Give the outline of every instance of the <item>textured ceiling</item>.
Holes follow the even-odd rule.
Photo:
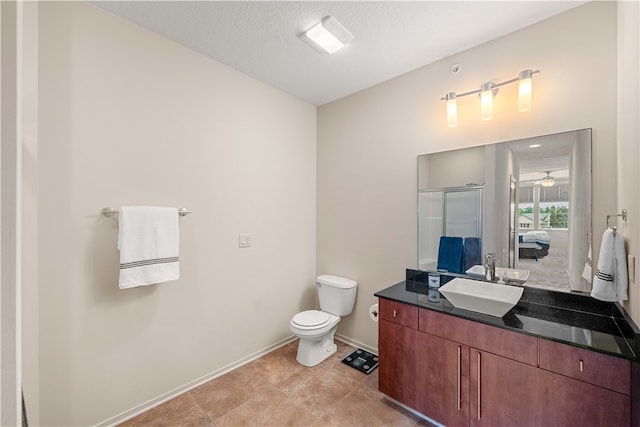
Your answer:
[[[514,31],[584,3],[586,1],[422,1],[396,2],[360,1],[356,2],[332,1],[93,1],[95,5],[195,50],[261,81],[317,106],[327,103]],[[334,54],[320,54],[298,39],[298,35],[329,14],[333,16],[354,34],[355,38],[346,48]]]

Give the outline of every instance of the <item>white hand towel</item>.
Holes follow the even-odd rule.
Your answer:
[[[592,281],[593,274],[592,269],[592,249],[590,244],[588,251],[588,253],[584,268],[583,267],[582,277],[589,283],[593,282]]]
[[[627,258],[625,249],[623,236],[620,234],[616,234],[614,248],[614,257],[616,270],[615,271],[615,282],[618,301],[624,301],[628,300],[628,281]]]
[[[134,206],[132,207],[121,207],[119,211],[119,224],[118,247],[120,251],[120,265],[119,288],[124,289],[138,286],[155,284],[179,279],[179,229],[178,212],[176,208]]]
[[[627,290],[628,286],[626,262],[626,257],[623,237],[614,233],[612,229],[607,229],[603,235],[596,273],[593,278],[592,289],[591,296],[600,300],[614,302],[628,299]]]

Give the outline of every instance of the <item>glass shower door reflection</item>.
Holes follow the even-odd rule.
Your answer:
[[[482,238],[482,187],[463,187],[441,190],[435,190],[423,191],[418,194],[418,270],[436,270],[437,266],[439,245],[441,236],[458,237],[466,238],[471,237]]]

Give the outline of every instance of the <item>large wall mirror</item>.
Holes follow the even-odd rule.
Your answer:
[[[587,292],[591,291],[591,277],[585,264],[590,252],[592,227],[591,214],[592,193],[591,172],[591,151],[592,133],[590,129],[580,130],[418,156],[418,269],[426,271],[445,270],[463,275],[471,265],[483,264],[484,254],[495,253],[497,266],[529,271],[525,285],[564,291],[578,291]],[[460,243],[464,245],[462,261],[453,263],[447,257],[458,253]]]

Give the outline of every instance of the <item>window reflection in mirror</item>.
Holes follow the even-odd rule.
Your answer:
[[[530,270],[528,285],[566,291],[590,291],[590,275],[584,270],[591,239],[591,129],[586,129],[481,146],[418,156],[418,269],[433,270],[437,267],[440,247],[439,243],[442,236],[467,238],[473,234],[468,227],[456,230],[452,225],[479,221],[478,230],[481,240],[481,254],[495,253],[498,266]],[[474,189],[480,189],[479,209],[471,209],[469,204],[461,211],[452,209],[457,205],[444,203],[447,194],[461,194]]]

